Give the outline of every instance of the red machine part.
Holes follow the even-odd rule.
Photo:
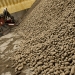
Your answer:
[[[0,20],[0,26],[2,26],[5,22],[5,21],[2,17]]]

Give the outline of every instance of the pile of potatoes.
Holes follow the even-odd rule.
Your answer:
[[[30,68],[31,68],[32,75],[51,75],[49,74],[54,75],[74,75],[75,73],[75,27],[71,26],[73,27],[69,27],[67,24],[65,27],[64,23],[62,26],[58,27],[57,27],[52,31],[46,31],[46,34],[42,37],[40,36],[39,38],[35,38],[35,39],[28,42],[27,45],[29,42],[29,48],[26,50],[20,50],[15,52],[15,57],[13,59],[14,65],[11,67],[16,67],[15,70],[16,73],[20,73],[24,66],[24,65]],[[44,39],[43,41],[41,40]],[[37,40],[37,44],[36,42]]]
[[[17,50],[14,54],[14,55],[11,60],[13,61],[12,68],[15,68],[15,72],[17,75],[21,73],[24,67],[26,68],[30,68],[31,70],[31,75],[75,75],[75,22],[74,24],[75,18],[75,5],[74,3],[75,1],[70,0],[66,0],[64,3],[64,0],[57,0],[59,1],[53,0],[42,0],[37,7],[36,6],[30,15],[29,15],[27,19],[24,23],[25,24],[21,23],[25,26],[24,27],[22,25],[23,29],[24,34],[25,34],[24,38],[26,42],[24,44],[24,48]],[[53,5],[51,4],[52,2],[53,4]],[[34,36],[33,38],[31,37]],[[36,11],[37,9],[37,13]],[[39,15],[40,13],[40,17]],[[22,30],[22,28],[20,29]],[[28,32],[29,30],[29,34]],[[27,37],[27,41],[26,39]],[[40,9],[42,10],[39,10]],[[26,28],[28,29],[25,29]]]

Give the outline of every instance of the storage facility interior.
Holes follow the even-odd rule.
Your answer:
[[[7,34],[2,35],[0,38],[0,75],[75,75],[75,0],[0,0],[0,28],[0,33],[3,26],[6,30],[6,27],[4,26],[8,26],[10,30]],[[9,14],[4,14],[4,11],[9,12]],[[1,34],[5,32],[7,31],[3,31]],[[14,18],[14,23],[13,20],[13,16]],[[7,9],[7,10],[5,9],[6,7]],[[2,15],[3,13],[3,17]]]

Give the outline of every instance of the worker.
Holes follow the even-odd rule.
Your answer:
[[[3,15],[6,21],[9,17],[10,18],[12,19],[12,22],[14,22],[14,17],[10,15],[10,14],[7,10],[7,8],[4,8]]]

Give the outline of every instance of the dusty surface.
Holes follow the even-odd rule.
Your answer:
[[[23,45],[20,43],[24,43],[21,41],[23,41],[20,36],[15,33],[10,33],[6,35],[1,37],[0,40],[0,75],[10,75],[11,74],[14,75],[14,71],[11,67],[12,63],[11,65],[12,62],[10,60],[13,54],[17,49],[18,51],[18,47],[20,50],[20,46]],[[9,72],[10,74],[8,74]]]
[[[16,50],[14,52],[10,60],[12,61],[12,66],[11,64],[12,69],[14,69],[15,74],[20,75],[18,74],[22,75],[22,73],[26,74],[27,75],[75,75],[75,0],[41,0],[39,4],[31,11],[18,27],[13,31],[17,32],[17,34],[22,40],[22,41],[19,48]],[[7,44],[11,41],[13,41],[13,39],[10,39]]]

